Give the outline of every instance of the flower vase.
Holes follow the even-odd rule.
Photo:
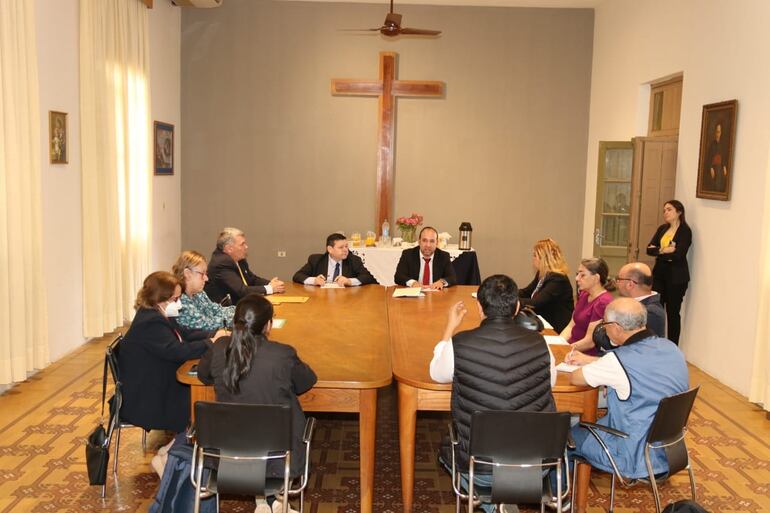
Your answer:
[[[408,227],[400,227],[400,230],[403,242],[410,243],[414,243],[416,239],[416,227],[412,226]]]

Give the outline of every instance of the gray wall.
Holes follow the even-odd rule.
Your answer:
[[[531,246],[536,240],[550,235],[563,246],[573,270],[580,256],[592,53],[593,11],[586,10],[397,6],[406,26],[444,30],[441,38],[388,40],[378,35],[360,35],[336,30],[379,26],[388,9],[380,5],[229,0],[217,9],[184,9],[182,24],[182,238],[183,247],[209,254],[220,229],[227,224],[239,227],[248,233],[251,268],[261,275],[289,278],[311,252],[322,252],[327,233],[374,230],[377,101],[373,98],[331,96],[330,78],[377,78],[379,51],[399,52],[399,79],[443,80],[448,87],[445,99],[399,99],[397,112],[395,216],[423,213],[426,222],[454,235],[461,221],[471,220],[483,275],[504,271],[525,284],[531,277]],[[287,258],[277,258],[277,250],[287,250]]]

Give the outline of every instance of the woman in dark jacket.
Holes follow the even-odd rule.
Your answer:
[[[540,315],[550,323],[557,332],[561,332],[571,320],[574,304],[572,287],[568,277],[569,271],[559,245],[553,240],[549,238],[538,241],[533,248],[532,261],[533,267],[536,272],[535,277],[529,285],[519,291],[520,305],[533,307],[536,313]]]
[[[182,432],[190,421],[190,395],[189,386],[179,383],[176,378],[176,370],[184,361],[202,356],[211,344],[210,336],[225,334],[207,331],[183,329],[171,319],[178,311],[181,288],[178,281],[171,273],[160,271],[149,274],[138,293],[135,305],[136,315],[120,346],[118,356],[119,372],[123,393],[121,419],[148,430],[157,429]]]
[[[656,261],[653,271],[653,290],[660,294],[661,304],[665,307],[667,319],[667,337],[678,345],[680,333],[680,308],[690,279],[688,263],[686,256],[692,241],[692,232],[686,221],[684,205],[675,199],[664,203],[663,216],[664,222],[655,232],[647,248],[647,254],[656,257]]]
[[[272,326],[273,306],[268,300],[258,294],[250,294],[239,301],[235,311],[232,336],[223,338],[200,360],[197,377],[205,384],[214,384],[217,401],[237,403],[290,405],[292,413],[291,475],[296,478],[304,469],[305,459],[302,437],[306,420],[297,396],[309,390],[317,381],[314,371],[299,358],[294,348],[268,339]],[[268,476],[283,477],[283,461],[272,460],[268,464]]]

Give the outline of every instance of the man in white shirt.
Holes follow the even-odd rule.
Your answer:
[[[556,378],[553,358],[542,335],[519,325],[514,319],[519,310],[518,287],[510,277],[503,275],[494,275],[485,279],[478,289],[477,300],[481,322],[477,328],[454,334],[468,311],[463,302],[456,303],[450,309],[442,340],[436,345],[430,367],[431,378],[439,382],[452,382],[451,414],[458,433],[457,464],[462,472],[467,472],[469,461],[468,453],[471,417],[474,411],[485,410],[537,411],[556,411],[551,390]],[[451,454],[447,444],[443,444],[439,456],[445,464],[451,462]],[[477,484],[488,485],[491,476],[480,473],[474,475]],[[494,504],[482,504],[482,508],[489,512],[494,511]]]
[[[576,385],[607,386],[607,415],[601,418],[597,423],[628,433],[627,439],[600,432],[604,443],[613,455],[622,475],[632,478],[648,477],[644,454],[644,443],[659,402],[665,397],[686,391],[689,385],[687,364],[681,351],[669,340],[656,335],[646,328],[647,311],[641,303],[632,298],[618,298],[608,305],[603,316],[606,332],[616,349],[599,358],[576,352],[569,354],[566,362],[582,366],[571,374],[571,382]],[[584,429],[576,425],[572,434],[576,444],[575,453],[596,467],[612,473],[612,467],[599,442]],[[655,474],[666,472],[669,468],[663,451],[652,451],[652,463]]]

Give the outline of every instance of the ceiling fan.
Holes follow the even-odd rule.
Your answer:
[[[368,31],[379,32],[383,35],[389,37],[393,37],[401,35],[416,35],[435,36],[441,34],[441,31],[403,27],[401,25],[402,15],[394,12],[393,9],[393,0],[390,0],[390,9],[382,26],[378,28],[366,29],[362,29]]]

